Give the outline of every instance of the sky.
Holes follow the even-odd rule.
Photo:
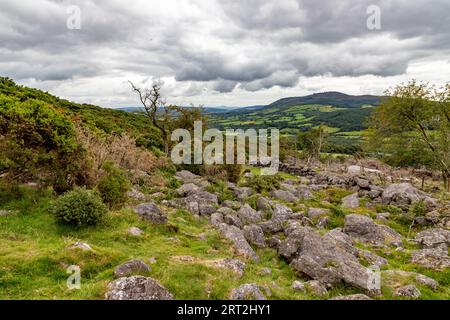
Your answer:
[[[450,81],[450,0],[173,0],[0,0],[0,75],[9,77],[21,84],[42,89],[56,95],[76,102],[96,104],[105,107],[137,106],[138,102],[127,81],[133,81],[138,87],[147,87],[158,81],[168,103],[183,105],[191,104],[209,106],[242,106],[267,104],[280,98],[329,91],[339,91],[350,94],[381,94],[389,87],[415,79],[440,85]]]

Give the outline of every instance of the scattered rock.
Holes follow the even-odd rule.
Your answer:
[[[397,246],[401,246],[402,242],[402,236],[392,229],[386,226],[376,224],[370,217],[362,215],[354,214],[345,216],[345,222],[343,231],[350,236],[360,241],[372,244],[379,245],[386,243],[391,244]]]
[[[296,280],[297,281],[294,281],[292,285],[292,289],[297,292],[301,292],[305,293],[306,292],[306,288],[304,282]]]
[[[246,187],[236,187],[232,188],[233,191],[238,200],[243,201],[249,197],[254,194],[254,190],[252,188]]]
[[[141,236],[144,232],[140,228],[134,227],[132,227],[128,229],[128,234],[134,236]]]
[[[254,225],[249,225],[244,227],[243,232],[244,230],[244,235],[247,241],[252,244],[260,248],[264,248],[266,246],[265,242],[264,233],[261,227],[257,225],[253,224]]]
[[[296,187],[294,194],[296,196],[301,200],[307,200],[313,198],[314,196],[309,187],[304,185],[301,185]]]
[[[288,191],[282,190],[275,190],[270,193],[271,197],[278,199],[282,201],[289,202],[296,202],[300,199],[299,198],[295,196],[295,195]]]
[[[93,250],[90,245],[86,244],[88,243],[80,242],[76,242],[68,247],[68,249],[79,249],[83,251],[93,251]]]
[[[15,213],[15,211],[11,210],[0,210],[0,216],[6,216],[11,215]]]
[[[181,196],[186,196],[197,192],[201,189],[198,186],[192,183],[188,183],[183,185],[175,191],[179,194]]]
[[[342,199],[342,207],[345,208],[358,208],[360,205],[359,200],[358,193],[356,193],[351,195],[350,195]]]
[[[363,294],[355,294],[351,295],[343,296],[338,296],[331,299],[329,300],[372,300],[371,298]]]
[[[399,288],[395,290],[393,295],[397,297],[405,297],[409,298],[416,299],[420,298],[421,294],[421,292],[413,285],[408,285]]]
[[[442,270],[450,267],[450,258],[447,250],[443,250],[440,248],[435,248],[431,249],[424,249],[412,252],[411,255],[411,262],[433,270]]]
[[[314,219],[319,218],[325,216],[329,214],[329,210],[328,209],[316,208],[309,208],[308,212],[308,216],[310,219]]]
[[[117,267],[114,272],[114,275],[119,278],[129,276],[134,274],[138,274],[147,273],[151,271],[151,268],[141,260],[131,260]]]
[[[267,198],[263,197],[259,197],[256,202],[256,206],[258,210],[265,212],[272,212],[272,208],[270,204],[270,202]]]
[[[260,222],[262,219],[261,213],[253,209],[249,204],[245,204],[237,213],[240,220],[244,225],[250,224],[254,224]]]
[[[165,213],[154,203],[153,202],[149,202],[149,203],[142,204],[135,207],[135,212],[144,220],[154,224],[167,224],[167,217]]]
[[[387,187],[384,191],[382,195],[382,203],[388,205],[388,204],[395,205],[403,209],[408,209],[409,206],[421,200],[423,200],[429,212],[430,211],[434,210],[438,202],[425,193],[419,190],[413,186],[409,183],[400,183],[398,184],[393,184]]]
[[[269,268],[262,268],[258,273],[258,275],[263,276],[271,275],[272,274],[272,270]]]
[[[146,198],[145,194],[136,189],[133,188],[133,189],[127,192],[127,197],[140,201],[145,201],[146,199]]]
[[[217,228],[222,223],[224,223],[224,218],[222,213],[218,212],[211,214],[210,221],[211,225]]]
[[[235,210],[239,210],[241,207],[242,206],[240,202],[230,200],[226,200],[221,204],[225,207],[231,208],[231,209]]]
[[[256,284],[244,284],[239,287],[234,289],[233,289],[230,295],[230,299],[235,300],[266,300],[265,296],[262,293],[259,288]]]
[[[233,259],[227,258],[225,259],[211,261],[210,265],[220,268],[222,268],[230,270],[237,274],[240,278],[241,277],[243,276],[246,264],[240,260],[236,259]]]
[[[327,290],[319,281],[315,280],[312,280],[305,283],[306,288],[311,291],[314,295],[319,296],[323,296],[327,294]]]
[[[156,280],[152,278],[140,276],[133,276],[131,277],[126,277],[120,278],[108,284],[108,290],[105,296],[107,300],[173,300],[173,295]]]
[[[421,232],[416,235],[415,240],[418,244],[422,245],[422,247],[427,249],[434,248],[442,248],[443,250],[447,250],[450,244],[450,231],[440,228],[432,228],[434,229],[429,229]]]
[[[219,228],[223,236],[232,242],[237,253],[247,258],[249,258],[255,261],[259,261],[259,258],[248,243],[244,236],[243,231],[235,226],[231,226],[224,223],[219,226]]]

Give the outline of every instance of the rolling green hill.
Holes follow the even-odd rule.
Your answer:
[[[353,96],[335,92],[327,92],[301,97],[284,98],[268,105],[238,109],[226,113],[209,115],[210,126],[223,130],[228,129],[268,128],[272,127],[277,128],[284,134],[295,134],[300,131],[305,131],[320,125],[325,125],[331,135],[331,142],[338,144],[356,144],[360,139],[362,130],[366,129],[366,121],[375,106],[379,104],[383,97],[371,96]]]

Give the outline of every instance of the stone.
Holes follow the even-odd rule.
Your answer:
[[[254,261],[259,261],[259,258],[246,240],[242,230],[241,230],[235,226],[231,226],[224,223],[219,226],[221,232],[224,237],[232,242],[237,253],[241,255]]]
[[[270,193],[270,194],[272,198],[278,199],[282,201],[289,202],[296,202],[300,199],[299,198],[295,196],[295,195],[288,191],[282,190],[275,190]]]
[[[424,249],[411,252],[411,262],[433,270],[442,270],[450,267],[450,258],[447,250],[443,250],[440,248],[434,248],[430,249]]]
[[[296,187],[294,194],[296,196],[301,200],[305,200],[312,199],[314,196],[309,187],[304,185],[301,185]]]
[[[272,274],[272,270],[269,268],[262,268],[258,273],[258,275],[263,276],[271,275]]]
[[[151,270],[151,268],[141,260],[133,260],[126,262],[117,267],[114,271],[114,275],[119,278],[129,276],[135,274],[149,273]]]
[[[400,234],[388,227],[383,225],[379,225],[374,222],[370,217],[356,214],[346,215],[343,232],[356,239],[359,241],[372,244],[379,245],[386,243],[391,244],[397,246],[401,246],[402,238]]]
[[[342,201],[342,207],[351,209],[352,208],[358,208],[360,205],[359,198],[357,193],[356,193],[354,194],[353,194],[343,198]]]
[[[416,282],[427,287],[433,290],[437,290],[439,286],[438,282],[431,278],[421,274],[418,274],[415,276]]]
[[[312,280],[305,283],[306,288],[314,294],[314,295],[319,296],[323,296],[327,294],[327,290],[324,285],[322,285],[319,281],[315,280]]]
[[[201,177],[186,170],[183,170],[176,173],[176,177],[177,177],[182,180],[185,181],[200,179],[201,179]]]
[[[311,219],[316,219],[325,216],[329,214],[329,210],[328,209],[318,208],[309,208],[308,211],[308,217]]]
[[[243,201],[249,197],[254,194],[254,190],[252,188],[246,187],[237,187],[233,188],[233,191],[238,200]]]
[[[272,208],[270,204],[270,202],[267,198],[263,197],[259,197],[256,202],[256,206],[258,210],[265,212],[272,212]]]
[[[261,227],[257,225],[253,224],[254,225],[249,225],[244,227],[243,232],[244,230],[244,235],[246,239],[249,243],[254,245],[260,248],[262,248],[266,247],[264,235],[264,233]]]
[[[76,242],[68,247],[68,249],[78,249],[84,251],[93,251],[93,250],[90,245],[86,244],[88,243],[80,242]]]
[[[417,234],[415,238],[415,242],[419,244],[424,248],[428,249],[433,248],[442,248],[443,250],[447,250],[450,244],[450,231],[440,228],[431,228],[433,229],[428,229]]]
[[[225,223],[231,226],[235,226],[240,229],[241,229],[243,225],[241,221],[237,215],[237,213],[232,213],[234,214],[228,214],[224,216],[224,223]]]
[[[238,277],[242,277],[244,273],[246,264],[240,260],[236,259],[233,259],[227,258],[225,259],[224,259],[212,261],[212,265],[219,268],[227,269],[232,271],[238,275]]]
[[[377,255],[376,254],[366,250],[359,250],[358,252],[358,256],[366,261],[371,265],[382,267],[388,265],[388,260]]]
[[[223,214],[219,212],[216,212],[211,215],[210,220],[211,225],[217,228],[222,223],[224,223],[224,219]]]
[[[200,191],[200,188],[196,185],[192,183],[188,183],[183,185],[175,191],[181,196],[186,196],[197,192]]]
[[[385,212],[381,213],[378,213],[376,216],[376,220],[378,220],[382,222],[387,222],[389,219],[391,215],[389,212]]]
[[[122,277],[108,284],[108,288],[105,296],[107,300],[173,300],[173,295],[156,280],[150,277],[136,276],[130,277]]]
[[[242,206],[240,202],[236,201],[229,200],[225,200],[222,204],[225,208],[226,207],[230,208],[234,210],[239,210],[241,207]]]
[[[372,300],[371,298],[363,294],[354,294],[352,295],[342,296],[338,296],[331,299],[329,300],[347,300],[351,301],[364,300]]]
[[[265,296],[262,293],[259,288],[256,284],[244,284],[239,287],[232,290],[230,295],[230,299],[233,300],[266,300]]]
[[[297,292],[301,292],[304,293],[306,292],[306,288],[304,282],[296,280],[297,281],[294,281],[292,285],[292,289]]]
[[[135,212],[144,220],[151,223],[156,224],[167,224],[167,216],[155,203],[151,202],[143,204],[142,204],[135,207]]]
[[[144,232],[140,228],[134,227],[130,227],[128,230],[128,234],[132,236],[137,236],[135,237],[141,236]]]
[[[237,213],[239,218],[244,225],[250,224],[254,224],[259,222],[262,220],[262,216],[260,212],[258,212],[252,208],[249,204],[245,204]]]
[[[207,204],[200,203],[198,206],[199,210],[199,214],[202,216],[209,216],[215,212],[216,212],[216,207],[215,205]]]
[[[133,189],[127,192],[127,197],[130,198],[140,201],[145,201],[146,199],[146,198],[145,194],[133,188]]]
[[[393,295],[397,297],[404,297],[409,298],[416,299],[420,298],[421,294],[421,292],[413,285],[408,285],[396,289]]]
[[[439,286],[437,282],[433,279],[424,275],[418,273],[401,270],[386,270],[382,272],[382,277],[384,284],[389,286],[394,287],[400,282],[404,283],[410,280],[415,280],[416,283],[423,285],[433,290],[437,290]]]
[[[291,266],[297,271],[307,275],[313,279],[321,282],[322,284],[332,286],[342,282],[364,290],[370,294],[379,294],[379,289],[372,289],[371,282],[373,274],[370,270],[361,265],[356,255],[359,249],[352,247],[350,238],[339,230],[332,231],[322,237],[311,228],[307,227],[301,227],[292,231],[278,247],[278,251],[279,255],[291,262]]]
[[[362,178],[356,177],[354,180],[357,186],[362,189],[370,189],[370,184],[371,184],[369,180]]]
[[[3,216],[7,216],[11,215],[15,213],[15,211],[11,210],[0,210],[0,217]]]
[[[425,193],[419,190],[413,186],[409,183],[400,183],[398,184],[392,184],[385,189],[382,195],[382,203],[386,205],[390,204],[395,205],[403,209],[408,209],[410,205],[415,203],[423,199],[428,211],[434,210],[437,205],[437,201]]]

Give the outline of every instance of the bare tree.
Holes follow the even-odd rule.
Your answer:
[[[150,120],[153,125],[160,131],[163,139],[164,145],[164,150],[166,155],[169,155],[169,143],[170,129],[169,127],[170,123],[169,118],[174,110],[174,106],[167,106],[163,100],[161,94],[161,87],[157,84],[152,85],[151,89],[142,89],[137,87],[130,81],[133,91],[137,93],[139,96],[140,101],[144,108],[145,113]],[[158,111],[162,111],[162,119],[158,119]]]

